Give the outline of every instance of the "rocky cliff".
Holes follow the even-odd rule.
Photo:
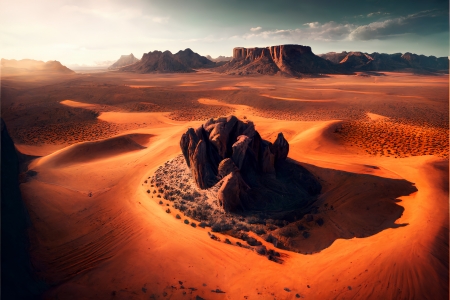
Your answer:
[[[197,186],[204,190],[219,184],[218,199],[224,210],[230,212],[263,211],[267,213],[281,213],[287,211],[300,210],[308,205],[321,190],[320,184],[307,170],[287,159],[289,148],[289,144],[281,132],[273,143],[262,139],[251,121],[242,121],[233,116],[225,118],[211,119],[197,129],[190,128],[181,137],[180,146],[186,162],[190,169]]]
[[[133,64],[139,61],[139,59],[137,59],[132,53],[128,55],[121,55],[121,57],[115,63],[111,65],[108,69],[111,70],[119,69],[119,68]]]
[[[301,76],[305,74],[336,73],[336,68],[328,61],[314,54],[309,46],[295,45],[281,45],[262,48],[245,48],[239,47],[233,49],[233,59],[218,70],[228,74],[237,74],[241,75],[254,74],[259,74],[272,75],[278,73],[293,76]]]

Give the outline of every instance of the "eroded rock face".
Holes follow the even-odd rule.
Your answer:
[[[242,121],[233,116],[210,120],[195,130],[191,127],[181,136],[180,145],[186,162],[190,169],[197,186],[204,190],[220,183],[218,198],[225,211],[269,209],[270,210],[278,210],[287,207],[297,207],[308,203],[308,199],[320,191],[320,185],[315,178],[300,166],[295,166],[296,170],[300,170],[298,182],[286,182],[277,178],[287,178],[291,181],[291,176],[288,170],[290,165],[284,166],[289,152],[289,144],[281,132],[273,144],[268,141],[262,140],[253,123],[247,120]]]

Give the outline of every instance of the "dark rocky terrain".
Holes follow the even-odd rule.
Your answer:
[[[286,218],[288,214],[299,215],[306,213],[303,209],[313,202],[321,187],[318,181],[305,169],[291,161],[286,161],[289,150],[289,145],[281,132],[273,144],[262,139],[251,121],[241,121],[232,116],[210,120],[195,130],[191,127],[181,138],[180,145],[187,164],[190,168],[194,179],[198,187],[202,189],[207,189],[216,185],[220,186],[217,196],[220,203],[224,210],[228,212],[242,212],[261,211],[272,215],[278,218]]]
[[[125,66],[133,64],[139,61],[139,59],[137,59],[132,53],[128,55],[121,55],[121,57],[113,64],[107,69],[112,70],[118,69]]]

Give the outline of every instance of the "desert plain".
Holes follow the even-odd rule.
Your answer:
[[[21,191],[32,225],[29,230],[31,261],[38,277],[47,283],[44,299],[405,299],[449,299],[449,191],[449,84],[448,75],[421,75],[400,72],[362,73],[355,75],[331,75],[299,79],[276,76],[239,76],[200,71],[187,74],[144,74],[113,72],[58,75],[15,75],[2,77],[2,116],[22,160]],[[283,243],[289,245],[291,236],[300,235],[295,241],[298,251],[277,248],[255,232],[247,233],[269,249],[276,249],[281,260],[277,262],[259,254],[242,240],[190,224],[199,222],[184,215],[152,185],[150,180],[161,166],[181,155],[180,137],[190,127],[196,128],[209,119],[229,115],[253,121],[262,138],[273,142],[281,131],[290,145],[289,158],[300,164],[320,180],[323,189],[316,203],[322,222],[319,226],[306,223],[310,236],[302,236],[300,228],[284,238]]]

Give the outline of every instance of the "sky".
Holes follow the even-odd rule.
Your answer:
[[[123,54],[133,53],[137,58],[141,58],[143,54],[155,50],[175,52],[189,48],[202,55],[231,56],[233,47],[262,47],[284,44],[297,44],[311,46],[314,53],[319,54],[328,52],[355,51],[388,53],[409,52],[426,55],[449,56],[449,0],[395,0],[390,1],[370,0],[329,1],[323,0],[238,0],[97,0],[93,1],[81,0],[0,0],[0,58],[17,59],[57,60],[66,65],[102,66],[111,64]]]

